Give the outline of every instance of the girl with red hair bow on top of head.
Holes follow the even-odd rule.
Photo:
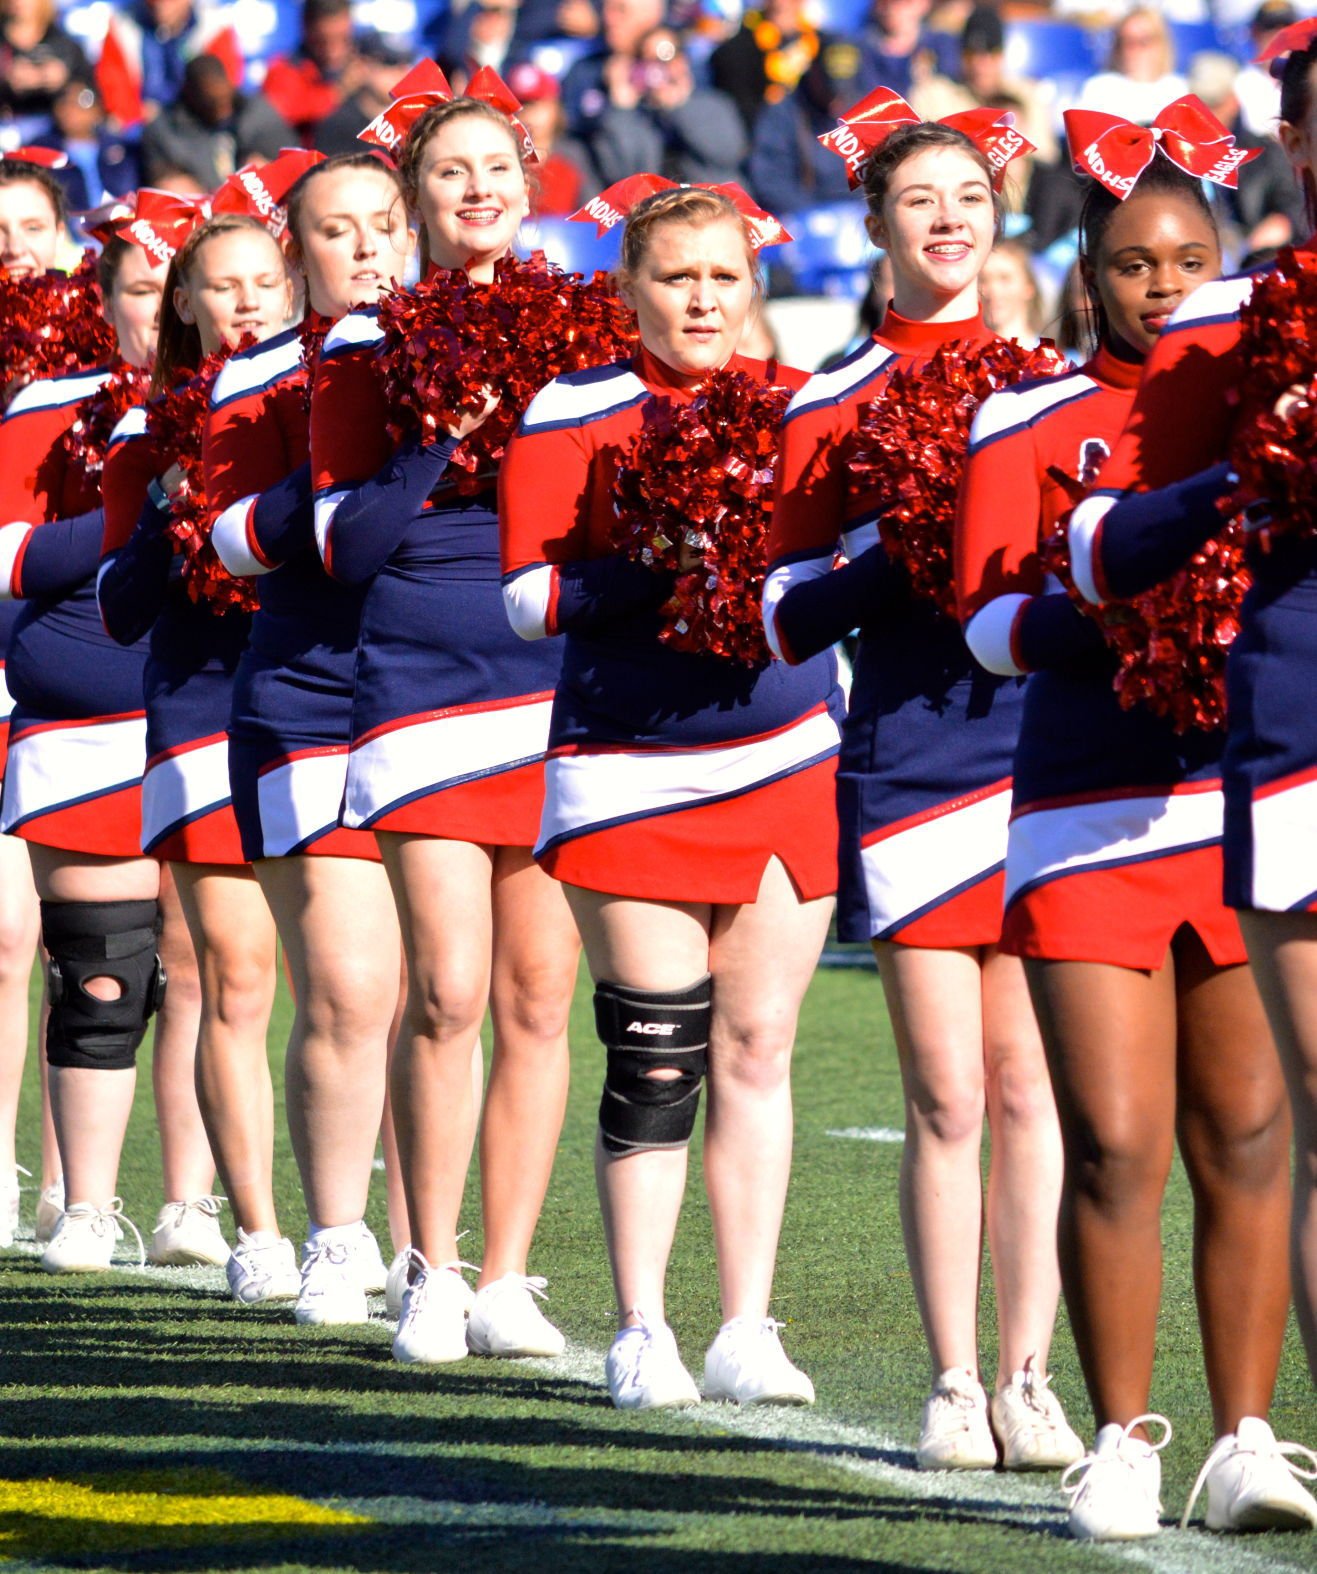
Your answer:
[[[1311,364],[1306,360],[1317,244],[1311,237],[1263,275],[1220,281],[1201,290],[1172,318],[1148,361],[1129,419],[1095,491],[1075,509],[1067,532],[1076,585],[1093,604],[1136,594],[1174,574],[1220,531],[1234,495],[1265,503],[1248,509],[1251,587],[1243,603],[1227,669],[1227,741],[1223,758],[1225,899],[1236,910],[1288,1082],[1296,1138],[1291,1259],[1296,1310],[1311,1370],[1317,1375],[1317,859],[1311,798],[1317,766],[1317,730],[1310,695],[1317,645],[1317,554],[1304,482],[1311,469]],[[1280,138],[1309,202],[1310,220],[1317,212],[1317,20],[1282,29],[1267,47],[1282,86]]]
[[[525,646],[506,624],[499,589],[493,467],[461,468],[498,401],[481,393],[474,411],[440,416],[438,430],[398,445],[389,432],[394,416],[377,370],[386,334],[374,309],[349,313],[327,337],[315,381],[310,422],[317,539],[328,573],[347,586],[364,586],[343,823],[377,837],[401,921],[409,994],[389,1077],[411,1232],[411,1268],[392,1348],[396,1360],[446,1364],[473,1352],[493,1356],[558,1355],[565,1339],[537,1307],[545,1281],[526,1270],[549,1180],[568,1087],[567,1023],[579,956],[579,941],[561,893],[530,857],[540,806],[550,699],[560,664],[554,649]],[[476,73],[469,95],[455,98],[436,66],[426,61],[395,87],[395,100],[362,135],[396,154],[409,207],[420,221],[422,258],[433,288],[470,289],[472,309],[500,295],[518,227],[528,211],[527,142],[511,96],[492,72]],[[494,1025],[492,1063],[480,1131],[484,1247],[474,1299],[457,1248],[460,1212],[480,1108],[472,1066],[487,1005]],[[428,296],[421,290],[386,296],[379,313],[424,312]]]
[[[888,254],[894,295],[873,337],[834,369],[815,375],[791,403],[780,436],[777,489],[764,607],[769,643],[790,664],[860,628],[861,636],[838,770],[840,837],[839,935],[873,944],[896,1037],[907,1107],[900,1198],[905,1241],[932,1365],[933,1387],[923,1411],[917,1461],[924,1468],[993,1468],[1000,1446],[1007,1469],[1064,1466],[1083,1452],[1047,1382],[1047,1358],[1059,1293],[1055,1225],[1061,1175],[1060,1141],[1043,1052],[1020,963],[999,950],[1011,767],[1022,700],[1021,681],[988,673],[972,658],[954,616],[911,588],[916,559],[893,560],[878,533],[882,518],[900,499],[856,474],[852,462],[870,412],[905,417],[889,388],[939,356],[945,365],[1003,347],[982,322],[976,284],[998,229],[995,187],[1006,164],[1029,144],[993,110],[923,124],[898,96],[880,88],[848,114],[826,139],[865,190],[870,238]],[[996,1282],[1000,1341],[992,1405],[980,1381],[977,1327],[980,1251],[985,1216]],[[993,1137],[987,1204],[983,1206],[980,1163],[984,1105]],[[850,562],[833,569],[839,545]],[[925,388],[923,403],[944,397]]]
[[[707,1069],[704,1169],[717,1253],[722,1325],[704,1360],[704,1397],[743,1403],[813,1403],[812,1383],[785,1355],[769,1306],[792,1151],[791,1059],[799,1006],[825,938],[837,873],[833,786],[841,702],[830,652],[789,670],[735,640],[746,632],[762,647],[755,595],[720,629],[713,617],[676,620],[668,602],[709,584],[731,606],[735,575],[703,551],[736,553],[736,535],[722,545],[718,515],[743,506],[717,487],[702,509],[709,542],[685,542],[666,568],[618,546],[614,496],[637,497],[641,540],[665,562],[655,510],[675,537],[674,520],[692,517],[679,492],[693,473],[755,478],[768,503],[772,451],[757,459],[751,443],[768,433],[802,373],[736,353],[760,286],[756,249],[785,232],[736,188],[675,187],[660,177],[635,176],[589,206],[602,225],[626,215],[617,283],[640,331],[636,355],[603,369],[557,378],[535,397],[509,449],[500,486],[504,593],[511,622],[526,640],[564,634],[537,855],[566,891],[594,978],[596,1023],[607,1054],[595,1164],[620,1321],[605,1367],[612,1403],[627,1410],[694,1404],[700,1397],[665,1318],[665,1276],[686,1184],[687,1150]],[[685,462],[668,461],[665,422]],[[772,400],[773,415],[735,415]],[[763,541],[749,549],[762,580]]]
[[[372,834],[340,828],[362,593],[327,577],[316,547],[310,477],[309,392],[320,345],[336,320],[385,293],[405,269],[411,238],[398,174],[390,164],[365,149],[328,159],[305,153],[295,184],[283,195],[290,262],[305,278],[308,316],[302,324],[234,353],[214,382],[203,445],[216,555],[233,575],[254,577],[260,599],[235,677],[229,726],[229,778],[242,845],[274,916],[289,966],[297,1009],[287,1054],[287,1111],[310,1224],[295,1315],[300,1323],[363,1323],[368,1317],[368,1291],[397,1289],[409,1237],[387,1120],[384,1130],[396,1272],[382,1285],[380,1252],[363,1218],[385,1091],[387,1045],[399,995],[400,945],[392,897]],[[245,1277],[234,1289],[245,1299],[257,1299],[278,1267],[278,1242],[242,1241]]]
[[[291,285],[280,246],[267,227],[245,212],[209,213],[210,203],[144,191],[120,235],[147,250],[165,274],[150,398],[124,415],[111,436],[103,471],[105,527],[96,595],[106,630],[124,645],[150,635],[144,682],[147,757],[142,790],[142,849],[171,868],[198,957],[201,985],[197,1086],[211,1144],[240,1231],[278,1233],[272,1190],[272,1095],[265,1036],[275,988],[275,934],[268,908],[241,852],[228,781],[227,736],[234,668],[248,637],[249,613],[211,598],[236,586],[212,568],[204,542],[204,492],[200,453],[208,384],[220,356],[249,334],[265,338],[282,328],[291,311]],[[172,569],[176,552],[186,548],[181,574]]]
[[[1160,1207],[1177,1133],[1196,1197],[1196,1276],[1208,1380],[1219,1438],[1207,1477],[1211,1528],[1307,1521],[1313,1507],[1266,1429],[1287,1314],[1288,1130],[1282,1076],[1235,915],[1222,903],[1221,729],[1175,726],[1175,719],[1117,695],[1117,660],[1091,620],[1046,572],[1044,547],[1080,492],[1091,486],[1130,413],[1142,368],[1180,304],[1207,294],[1220,270],[1220,244],[1199,177],[1235,184],[1229,136],[1195,104],[1180,101],[1157,118],[1159,137],[1114,118],[1073,111],[1066,117],[1077,170],[1093,176],[1082,216],[1080,262],[1099,331],[1095,357],[1069,376],[992,395],[975,419],[957,533],[957,584],[969,647],[991,672],[1029,675],[1014,774],[1014,805],[1008,845],[1004,951],[1023,957],[1049,1056],[1067,1154],[1059,1243],[1067,1303],[1098,1426],[1096,1446],[1073,1476],[1070,1533],[1084,1539],[1126,1539],[1158,1531],[1160,1449],[1170,1426],[1148,1412],[1160,1290]],[[1164,631],[1152,635],[1175,652],[1170,681],[1182,688],[1201,660]],[[1146,599],[1132,615],[1158,616]],[[1248,1468],[1247,1493],[1231,1492]]]

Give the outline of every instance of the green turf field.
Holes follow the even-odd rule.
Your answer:
[[[602,1359],[614,1322],[589,1160],[600,1067],[584,990],[575,1021],[576,1085],[531,1269],[549,1275],[550,1314],[570,1337],[561,1362],[467,1362],[439,1370],[404,1369],[390,1360],[387,1322],[335,1333],[295,1328],[289,1312],[240,1310],[226,1299],[219,1270],[131,1270],[94,1281],[52,1281],[38,1271],[29,1240],[0,1261],[0,1569],[465,1571],[489,1569],[671,1571],[675,1574],[864,1568],[928,1571],[1173,1570],[1317,1570],[1317,1537],[1227,1539],[1178,1530],[1132,1548],[1082,1548],[1063,1538],[1063,1505],[1052,1478],[914,1473],[911,1450],[928,1374],[898,1228],[896,1186],[902,1104],[876,976],[851,971],[819,973],[805,1007],[796,1072],[797,1152],[774,1306],[789,1349],[817,1383],[815,1410],[736,1412],[722,1406],[635,1418],[613,1412],[602,1389]],[[1167,1275],[1154,1406],[1173,1418],[1177,1436],[1165,1455],[1165,1508],[1177,1516],[1211,1440],[1190,1285],[1188,1192],[1178,1172],[1165,1220]],[[671,1276],[670,1317],[695,1375],[718,1321],[710,1232],[696,1166]],[[146,1230],[161,1199],[146,1075],[120,1180],[127,1210]],[[1292,1335],[1273,1416],[1278,1435],[1317,1444],[1317,1404]],[[1092,1432],[1072,1345],[1063,1323],[1053,1353],[1054,1380],[1079,1431]],[[296,1238],[305,1221],[283,1133],[277,1168],[285,1230]],[[36,1076],[31,1058],[19,1158],[36,1168]],[[466,1256],[480,1255],[478,1196],[472,1183]],[[993,1368],[992,1299],[985,1293],[982,1354]],[[381,1175],[369,1219],[387,1246]],[[270,1041],[276,1059],[288,1021],[285,1002]],[[887,1130],[888,1141],[835,1133]]]

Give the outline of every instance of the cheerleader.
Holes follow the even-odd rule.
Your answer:
[[[204,447],[213,544],[229,572],[258,579],[260,602],[234,683],[228,769],[242,845],[276,920],[290,968],[297,1012],[287,1056],[287,1112],[310,1222],[295,1318],[300,1322],[366,1322],[368,1289],[378,1288],[379,1251],[364,1219],[379,1119],[384,1099],[386,1048],[398,994],[400,951],[393,900],[372,834],[338,827],[345,776],[361,593],[328,580],[315,547],[309,469],[309,365],[328,326],[356,306],[376,300],[405,270],[410,238],[398,176],[391,165],[365,151],[320,162],[317,155],[288,154],[253,174],[273,197],[286,203],[290,259],[305,278],[309,319],[230,358],[214,384]],[[281,168],[302,173],[285,195]],[[395,1244],[409,1240],[404,1213]]]
[[[968,120],[978,141],[951,123],[921,123],[898,97],[880,88],[824,140],[862,166],[870,238],[888,255],[894,296],[872,338],[834,369],[815,375],[788,408],[781,436],[765,615],[770,646],[791,664],[860,627],[860,643],[837,775],[841,844],[838,934],[873,943],[900,1057],[907,1115],[900,1186],[903,1230],[935,1380],[923,1416],[916,1459],[924,1468],[992,1468],[1000,1450],[1007,1469],[1069,1465],[1083,1450],[1047,1385],[1047,1356],[1060,1289],[1054,1236],[1062,1157],[1045,1062],[1020,963],[998,949],[1011,765],[1022,697],[1020,681],[988,674],[970,656],[955,620],[916,595],[875,534],[885,500],[854,484],[848,470],[849,445],[867,404],[883,397],[887,377],[955,341],[980,349],[992,339],[978,310],[977,280],[997,230],[994,172],[1028,145],[1013,131]],[[992,1137],[986,1219],[996,1284],[1000,1343],[992,1410],[979,1378],[977,1316],[983,1210],[980,1158],[985,1103]],[[850,562],[832,573],[839,544]]]
[[[264,1041],[275,987],[275,933],[268,907],[242,855],[228,787],[227,736],[233,674],[247,638],[248,614],[216,611],[170,571],[174,545],[166,530],[187,478],[180,464],[148,433],[146,408],[138,407],[118,423],[104,469],[105,529],[97,598],[107,630],[123,644],[151,633],[145,674],[146,762],[142,798],[142,849],[171,866],[200,964],[202,1008],[197,1051],[198,1089],[211,1143],[241,1234],[226,1269],[234,1295],[244,1301],[293,1297],[300,1282],[291,1245],[278,1231],[272,1193],[273,1096]],[[278,242],[252,217],[229,212],[202,222],[197,205],[153,193],[149,209],[141,203],[128,235],[158,257],[169,256],[151,389],[153,398],[188,383],[203,359],[249,334],[266,338],[284,325],[291,310],[291,283]]]
[[[59,982],[46,1038],[46,1056],[70,1206],[50,1227],[41,1266],[54,1273],[105,1269],[121,1232],[114,1182],[135,1085],[134,1056],[155,1001],[139,1001],[139,1022],[112,1021],[129,1009],[117,1001],[108,1013],[80,1006],[74,988],[87,999],[128,997],[130,982],[75,955],[103,922],[153,934],[157,921],[159,866],[139,855],[140,783],[144,728],[141,706],[142,649],[122,652],[107,639],[96,615],[94,584],[102,525],[98,479],[70,460],[64,441],[106,383],[150,363],[161,283],[135,248],[111,240],[98,261],[97,276],[106,317],[118,342],[118,366],[32,380],[12,399],[0,428],[0,508],[4,516],[3,593],[19,612],[8,647],[7,677],[14,699],[0,828],[25,842],[41,903],[43,937]],[[153,1061],[166,1197],[149,1253],[155,1262],[221,1262],[228,1253],[208,1209],[214,1170],[191,1083],[196,1024],[185,929],[175,900],[167,943],[181,983],[158,1023]]]
[[[1073,503],[1067,486],[1090,483],[1128,417],[1142,364],[1179,304],[1221,271],[1217,229],[1194,168],[1209,148],[1217,182],[1233,187],[1236,168],[1220,157],[1229,135],[1189,99],[1158,116],[1162,142],[1113,116],[1067,115],[1076,169],[1094,175],[1080,222],[1080,261],[1098,327],[1096,356],[1072,375],[995,394],[977,415],[961,500],[956,575],[969,648],[989,671],[1029,677],[1015,767],[1002,948],[1024,960],[1051,1064],[1067,1157],[1060,1225],[1062,1280],[1099,1432],[1093,1453],[1074,1469],[1070,1532],[1081,1539],[1128,1539],[1158,1531],[1159,1449],[1170,1424],[1148,1415],[1160,1285],[1160,1207],[1178,1129],[1196,1203],[1195,1268],[1205,1357],[1218,1437],[1263,1439],[1287,1318],[1288,1129],[1281,1073],[1234,914],[1221,901],[1221,734],[1194,729],[1182,735],[1143,707],[1123,708],[1097,627],[1044,575],[1038,549]],[[1312,1503],[1268,1445],[1245,1504],[1227,1496],[1208,1518],[1213,1529],[1242,1528],[1270,1517],[1307,1524]],[[1221,1450],[1207,1482],[1214,1503],[1237,1463]],[[1122,145],[1143,138],[1131,164]]]
[[[1225,900],[1239,911],[1240,924],[1289,1087],[1297,1147],[1291,1245],[1292,1284],[1310,1367],[1317,1375],[1317,1025],[1312,1006],[1317,980],[1317,880],[1309,786],[1317,760],[1317,741],[1306,696],[1317,649],[1317,569],[1311,540],[1261,533],[1248,553],[1253,579],[1227,669],[1228,735],[1223,759]],[[1100,476],[1101,486],[1075,510],[1068,531],[1075,583],[1091,602],[1137,594],[1177,570],[1222,526],[1218,504],[1235,489],[1227,458],[1244,368],[1240,351],[1240,315],[1257,282],[1248,276],[1206,286],[1175,314],[1151,356],[1126,426]],[[1260,1523],[1274,1523],[1268,1499],[1284,1468],[1264,1420],[1264,1401],[1220,1440],[1205,1466],[1209,1527],[1249,1523],[1253,1515],[1251,1482],[1261,1474],[1267,1490],[1257,1511]],[[1281,31],[1267,48],[1281,74],[1281,141],[1310,199],[1317,183],[1317,25],[1306,21]],[[1310,1499],[1278,1513],[1288,1523],[1312,1522]],[[1286,396],[1275,411],[1284,420],[1290,405]]]
[[[525,639],[567,635],[554,706],[538,858],[565,889],[594,977],[596,1023],[608,1054],[595,1163],[620,1321],[605,1367],[612,1402],[623,1410],[695,1404],[700,1397],[665,1318],[666,1269],[685,1188],[688,1149],[705,1072],[710,1086],[703,1162],[718,1258],[723,1324],[705,1359],[705,1397],[745,1403],[812,1403],[812,1383],[786,1356],[768,1308],[792,1150],[790,1063],[798,1009],[827,932],[836,874],[832,797],[841,703],[830,654],[792,669],[679,651],[659,642],[657,610],[672,591],[672,576],[633,563],[610,550],[613,476],[652,399],[690,400],[709,373],[725,367],[798,388],[801,374],[736,354],[744,323],[761,288],[751,229],[724,187],[659,190],[631,208],[623,233],[618,289],[637,319],[641,347],[632,361],[557,379],[535,397],[508,452],[501,480],[504,594],[512,624]]]
[[[311,436],[317,535],[326,569],[345,585],[365,585],[343,822],[375,833],[398,907],[408,978],[408,1001],[390,1072],[396,1130],[412,1235],[412,1267],[392,1350],[399,1361],[441,1363],[475,1353],[504,1356],[561,1354],[564,1339],[535,1305],[545,1282],[526,1273],[533,1232],[546,1191],[565,1105],[568,1073],[567,1024],[579,944],[562,894],[530,858],[540,806],[549,705],[559,666],[556,651],[523,645],[508,628],[499,593],[493,475],[485,492],[464,498],[444,473],[455,449],[481,418],[467,419],[437,442],[395,449],[373,360],[381,332],[370,312],[347,316],[326,340],[313,395]],[[496,262],[508,253],[529,204],[521,135],[500,107],[509,97],[490,72],[492,102],[473,96],[453,99],[437,68],[425,63],[422,90],[403,92],[375,124],[396,147],[407,201],[420,220],[423,265],[465,270],[473,282],[491,286]],[[474,1303],[457,1250],[458,1219],[477,1118],[470,1065],[488,1000],[493,1024],[493,1059],[481,1131],[483,1254]]]
[[[11,1245],[19,1219],[19,1185],[15,1143],[19,1096],[28,1039],[28,991],[39,932],[39,909],[27,852],[21,845],[0,839],[0,1246]],[[46,149],[20,148],[0,155],[0,267],[8,279],[18,281],[54,268],[66,233],[66,205],[62,186],[50,170],[65,158]],[[46,1096],[42,1100],[42,1166],[37,1216],[37,1239],[49,1241],[64,1201],[58,1151]],[[0,770],[3,766],[12,702],[5,680],[4,655],[20,608],[0,606]],[[0,363],[0,406],[15,392],[9,372]]]

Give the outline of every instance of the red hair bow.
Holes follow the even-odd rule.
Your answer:
[[[77,214],[85,233],[98,241],[103,247],[116,237],[120,226],[134,217],[136,193],[129,193],[124,197],[110,200],[97,207]]]
[[[25,163],[40,167],[48,170],[61,169],[67,166],[69,162],[68,155],[64,152],[37,146],[23,146],[0,153],[0,158],[8,162]]]
[[[1233,135],[1195,95],[1186,95],[1162,109],[1150,127],[1142,127],[1120,117],[1096,111],[1070,110],[1063,115],[1074,168],[1080,173],[1089,175],[1119,199],[1127,197],[1159,149],[1188,175],[1234,189],[1237,185],[1239,167],[1261,154],[1261,149],[1236,149]]]
[[[597,226],[597,236],[601,236],[626,219],[633,208],[645,199],[661,191],[683,189],[679,183],[653,173],[640,173],[616,183],[594,197],[569,218],[574,222],[594,222]],[[751,248],[756,253],[765,247],[789,241],[793,238],[777,218],[760,207],[743,188],[734,183],[711,184],[695,183],[690,189],[701,189],[717,193],[732,202],[745,221]]]
[[[1256,59],[1257,63],[1266,63],[1307,48],[1317,36],[1317,17],[1311,17],[1293,23],[1279,30],[1261,54]]]
[[[413,125],[428,110],[436,105],[449,102],[460,96],[488,104],[508,118],[520,139],[523,158],[528,162],[537,162],[537,155],[530,135],[517,116],[522,104],[491,67],[482,67],[473,75],[464,94],[455,95],[444,73],[434,61],[427,59],[421,61],[392,87],[393,101],[358,134],[358,139],[379,147],[395,158]]]
[[[210,198],[185,196],[153,188],[144,188],[135,193],[131,218],[112,229],[115,236],[143,248],[154,267],[168,264],[194,230],[211,216]]]
[[[260,166],[250,164],[238,170],[224,181],[211,200],[212,213],[236,213],[250,215],[266,225],[276,237],[281,236],[286,226],[285,197],[304,172],[325,160],[325,154],[302,148],[286,148],[274,159]]]
[[[853,190],[862,185],[868,161],[891,134],[902,126],[923,124],[921,117],[901,95],[888,88],[878,87],[841,115],[836,128],[817,137],[820,144],[846,161],[849,187]],[[967,136],[989,161],[993,190],[1000,191],[1006,168],[1013,159],[1035,150],[1035,145],[1014,127],[1011,112],[989,108],[980,108],[948,115],[936,123],[958,131]]]

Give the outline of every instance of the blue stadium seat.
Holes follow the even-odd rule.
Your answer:
[[[1175,68],[1182,72],[1186,72],[1194,55],[1207,51],[1220,51],[1226,47],[1214,23],[1209,20],[1201,22],[1170,22],[1169,26],[1175,50]]]
[[[529,57],[533,64],[561,81],[571,66],[597,46],[594,40],[561,37],[541,41],[530,48]]]
[[[784,223],[794,238],[791,243],[774,248],[763,257],[772,274],[789,274],[797,294],[859,297],[867,287],[875,252],[864,229],[864,205],[858,201],[819,206],[784,216]]]
[[[862,28],[872,9],[872,0],[819,0],[818,11],[818,21],[820,26],[827,31],[846,34],[853,34]]]
[[[296,48],[300,38],[300,6],[283,3],[279,0],[234,0],[231,9],[231,18],[238,35],[244,56],[249,64],[267,61],[274,56],[289,53]]]
[[[1035,20],[1012,20],[1005,24],[1005,63],[1010,75],[1040,80],[1090,75],[1102,65],[1093,34],[1076,24],[1057,21]]]
[[[610,271],[616,266],[619,258],[620,229],[614,229],[597,238],[594,226],[561,218],[542,218],[522,224],[520,235],[520,249],[527,251],[542,250],[548,259],[559,266],[588,276],[597,270]]]

